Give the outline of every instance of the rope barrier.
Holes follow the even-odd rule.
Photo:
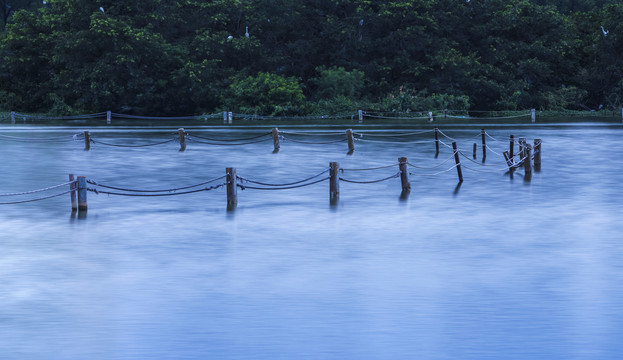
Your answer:
[[[47,191],[58,188],[74,184],[76,183],[75,181],[71,181],[65,183],[52,186],[45,188],[29,191],[14,193],[6,193],[0,194],[0,197],[4,197],[15,196],[25,195],[37,193]]]
[[[195,190],[185,191],[186,192],[164,193],[160,194],[130,193],[123,193],[104,191],[98,190],[94,188],[87,188],[87,191],[93,192],[97,194],[101,194],[121,196],[134,197],[153,197],[172,196],[189,194],[212,190],[217,189],[228,184],[226,183]]]
[[[76,191],[74,190],[69,190],[61,193],[48,196],[35,199],[23,200],[19,201],[5,202],[0,202],[0,205],[9,205],[25,203],[34,202],[45,200],[57,197],[68,194],[73,191]]]
[[[237,184],[237,187],[241,188],[243,190],[247,189],[260,190],[283,190],[299,188],[310,186],[330,179],[330,177],[326,177],[316,181],[304,184],[292,186],[276,187],[268,187],[270,188],[262,187],[257,187],[239,184]]]
[[[57,142],[74,141],[78,139],[81,135],[84,136],[84,134],[78,133],[76,134],[70,135],[71,137],[70,139],[66,138],[69,136],[63,136],[44,138],[26,138],[0,134],[0,138],[14,141],[23,142]]]
[[[252,144],[269,141],[273,139],[270,138],[253,141],[242,143],[216,143],[208,142],[200,140],[196,140],[193,136],[187,136],[186,139],[187,140],[192,142],[210,145],[227,146],[247,145]]]
[[[419,176],[436,176],[450,171],[456,168],[462,164],[455,164],[455,165],[451,167],[448,169],[432,174],[425,174],[409,172],[410,175]]]
[[[109,189],[130,192],[156,193],[165,192],[174,192],[178,191],[197,187],[209,184],[222,179],[226,178],[226,176],[221,176],[201,183],[182,187],[168,189],[156,190],[146,190],[130,189],[111,186],[97,183],[96,181],[88,179],[86,180],[89,184]]]
[[[437,168],[441,166],[454,158],[455,152],[453,151],[452,155],[445,160],[439,164],[435,166],[431,167],[421,167],[413,164],[409,162],[407,162],[408,165],[412,167],[424,170],[432,170]]]
[[[172,139],[156,143],[145,144],[139,145],[124,145],[108,143],[97,140],[91,138],[91,142],[97,144],[108,146],[119,147],[135,148],[142,147],[147,147],[160,145],[178,140],[176,139]]]
[[[349,183],[362,184],[368,184],[377,183],[389,180],[400,176],[401,172],[400,171],[395,174],[385,178],[376,180],[368,181],[358,181],[347,179],[340,177],[339,176],[339,180],[344,181]]]
[[[330,169],[326,169],[321,172],[308,178],[298,181],[290,183],[278,184],[265,183],[253,180],[248,179],[238,176],[236,178],[242,181],[251,183],[264,186],[280,187],[287,186],[295,185],[306,182],[313,179],[318,177],[327,172]]]
[[[296,143],[307,144],[317,145],[330,144],[342,142],[347,141],[347,139],[342,139],[333,141],[323,142],[313,142],[301,141],[292,139],[285,137],[283,137],[283,140]]]
[[[197,138],[205,140],[214,141],[232,142],[241,141],[245,141],[257,139],[271,134],[269,131],[268,133],[264,133],[260,135],[247,138],[233,139],[218,139],[205,137],[193,134],[192,135],[187,133],[187,136],[191,136]]]
[[[400,165],[397,163],[394,164],[385,166],[376,167],[372,168],[358,169],[347,169],[341,168],[339,169],[343,172],[348,171],[369,171],[383,169],[394,167]]]
[[[312,132],[305,132],[307,133],[299,132],[283,131],[279,131],[280,134],[290,135],[311,136],[344,136],[344,132]]]
[[[419,135],[432,132],[435,130],[422,130],[422,131],[407,133],[390,134],[390,133],[385,134],[377,133],[372,133],[354,132],[353,134],[357,135],[361,137],[365,136],[380,137],[397,137],[406,136]]]

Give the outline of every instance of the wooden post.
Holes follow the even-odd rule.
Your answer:
[[[536,111],[535,109],[531,109],[531,119],[532,123],[535,123],[536,121]]]
[[[272,133],[274,148],[274,152],[278,152],[280,148],[279,135],[279,133],[278,128],[274,128],[272,129]]]
[[[477,157],[477,144],[475,143],[473,143],[473,159],[476,159]]]
[[[447,120],[447,114],[448,110],[446,109],[444,109],[444,120]]]
[[[534,139],[534,167],[536,172],[540,171],[541,167],[541,143],[542,143],[541,139]]]
[[[439,131],[437,126],[435,126],[434,129],[434,136],[435,140],[436,154],[439,154],[439,138],[438,133]]]
[[[88,207],[87,200],[87,188],[86,177],[84,176],[78,176],[77,178],[78,192],[78,211],[87,211]]]
[[[185,151],[186,147],[185,136],[185,132],[184,128],[179,128],[178,131],[178,135],[179,139],[180,147],[179,151],[181,152]]]
[[[481,129],[481,139],[482,145],[483,161],[483,163],[486,158],[486,134],[485,129]]]
[[[85,146],[84,150],[87,151],[91,150],[90,149],[91,140],[89,131],[84,131],[84,138]]]
[[[232,112],[228,112],[228,124],[232,124],[233,122],[233,114]]]
[[[237,206],[238,199],[237,198],[237,181],[236,168],[226,168],[227,182],[226,192],[227,192],[227,211],[233,211]]]
[[[503,154],[504,157],[508,167],[510,168],[508,169],[512,169],[513,164],[511,158],[509,157],[509,153],[508,151],[504,151]]]
[[[348,148],[349,152],[347,153],[351,154],[355,151],[354,141],[352,129],[347,129],[346,132],[348,143]]]
[[[107,112],[107,124],[109,124],[110,126],[112,118],[112,114],[110,110],[108,111]]]
[[[512,163],[513,161],[514,163],[513,155],[514,157],[514,144],[515,140],[514,139],[514,135],[510,135],[509,152],[509,157]]]
[[[623,122],[623,108],[621,108],[621,112],[622,120]]]
[[[69,174],[70,188],[71,192],[70,193],[71,200],[72,212],[78,211],[78,207],[76,195],[77,183],[76,185],[74,174]]]
[[[358,113],[359,123],[362,123],[363,121],[363,112],[362,110],[358,110]]]
[[[408,178],[408,161],[407,157],[401,157],[399,158],[398,158],[400,174],[402,190],[403,193],[408,192],[411,190],[411,185]]]
[[[339,200],[340,191],[339,186],[339,169],[340,171],[339,163],[335,162],[330,162],[329,167],[329,172],[330,180],[329,178],[330,188],[330,200],[332,204]]]
[[[532,172],[531,152],[531,145],[526,143],[525,148],[525,153],[524,170],[526,175],[531,174]]]
[[[520,165],[522,162],[522,160],[525,156],[525,150],[526,138],[520,137],[518,141],[519,145],[519,155]]]
[[[456,142],[453,142],[452,145],[454,153],[455,160],[459,182],[463,182],[463,178],[461,168],[459,154]]]
[[[223,123],[226,124],[227,124],[228,118],[228,114],[227,112],[223,112]]]
[[[15,112],[11,112],[10,114],[11,120],[11,124],[15,124]]]

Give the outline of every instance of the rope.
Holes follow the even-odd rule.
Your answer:
[[[0,202],[0,205],[8,205],[26,203],[39,201],[48,199],[61,196],[70,193],[76,190],[72,189],[61,193],[44,197],[35,199],[23,200],[19,201],[7,202]]]
[[[243,190],[247,189],[260,190],[284,190],[291,189],[300,188],[316,184],[327,180],[331,178],[330,177],[326,177],[306,184],[292,186],[276,187],[266,188],[260,187],[256,187],[238,184],[236,185]]]
[[[182,192],[171,193],[157,194],[147,194],[141,193],[137,194],[127,193],[120,193],[116,192],[102,191],[92,188],[87,188],[87,190],[93,192],[97,194],[101,194],[121,196],[136,197],[155,197],[170,196],[190,194],[195,193],[217,189],[228,184],[226,183],[195,190],[188,191]]]
[[[212,145],[225,146],[229,146],[246,145],[251,144],[268,141],[273,140],[270,138],[253,141],[242,143],[229,144],[217,143],[213,143],[194,139],[194,137],[188,136],[187,135],[186,139],[193,142],[204,144]]]
[[[347,141],[347,139],[342,139],[334,141],[324,142],[311,142],[295,140],[289,138],[283,137],[284,140],[296,143],[307,144],[319,145],[326,144],[330,144]]]
[[[450,140],[456,141],[457,140],[453,138],[451,137],[450,137],[443,132],[439,129],[438,128],[438,133],[447,138]]]
[[[42,142],[53,142],[72,141],[76,140],[79,136],[84,134],[76,133],[78,134],[73,134],[71,139],[67,139],[67,136],[62,136],[46,138],[25,138],[6,135],[0,135],[0,138],[16,141],[27,142],[37,141]]]
[[[308,132],[306,133],[300,132],[280,131],[278,132],[281,134],[295,135],[306,136],[342,136],[346,133],[342,132]]]
[[[237,178],[243,181],[259,185],[268,186],[278,187],[289,186],[298,184],[303,183],[318,177],[328,171],[328,169],[326,169],[321,172],[320,173],[303,180],[298,181],[290,183],[278,184],[265,183],[252,180],[237,176]]]
[[[205,185],[225,178],[227,176],[222,176],[208,181],[193,185],[176,188],[169,189],[155,190],[145,190],[131,189],[116,187],[100,184],[93,180],[87,179],[87,183],[109,189],[130,192],[156,193],[163,192],[174,192],[178,191],[197,187]]]
[[[441,166],[452,159],[453,159],[454,156],[456,152],[453,152],[453,154],[445,160],[439,164],[435,166],[431,167],[423,167],[417,166],[409,162],[407,162],[408,165],[413,167],[416,168],[424,170],[430,170],[435,169]]]
[[[383,134],[363,133],[354,133],[356,132],[352,133],[361,137],[365,136],[380,137],[395,137],[406,136],[419,135],[421,134],[433,132],[435,130],[423,130],[421,131],[408,133],[392,134]]]
[[[466,158],[468,160],[480,166],[497,166],[499,165],[491,164],[483,164],[478,162],[474,160],[470,157],[466,155],[461,151],[459,149],[459,154]]]
[[[429,117],[428,116],[418,117],[395,117],[377,116],[369,114],[365,114],[365,117],[374,118],[386,119],[399,120],[408,120],[427,119],[428,121]]]
[[[368,184],[377,183],[389,180],[400,176],[401,172],[397,172],[397,173],[388,177],[381,179],[369,181],[357,181],[353,180],[345,179],[341,177],[339,179],[346,182],[350,183],[363,184]]]
[[[77,182],[75,181],[70,181],[72,182],[68,182],[61,184],[52,186],[45,188],[30,191],[15,193],[10,193],[0,194],[0,197],[17,196],[30,194],[42,192],[62,187],[69,185],[75,184]]]
[[[248,138],[236,139],[219,139],[204,137],[197,135],[192,135],[192,137],[212,141],[221,141],[226,142],[231,141],[229,142],[242,141],[253,140],[259,138],[269,135],[271,135],[270,131],[269,133],[265,133],[260,135]],[[191,134],[187,134],[188,137]]]
[[[343,172],[346,171],[368,171],[382,169],[394,167],[400,164],[397,163],[395,164],[371,168],[359,169],[345,169],[341,168],[339,169]]]
[[[124,147],[131,148],[144,147],[155,146],[171,142],[178,140],[176,139],[172,139],[156,143],[147,144],[139,145],[122,145],[103,142],[99,141],[100,140],[95,140],[91,137],[91,142],[102,145],[118,147]]]
[[[390,143],[411,144],[425,144],[430,143],[436,141],[434,140],[424,140],[404,141],[394,141],[390,140],[372,139],[358,138],[354,138],[355,141],[373,142],[380,143]]]
[[[414,173],[410,172],[409,174],[411,175],[418,176],[436,176],[450,171],[454,169],[460,165],[461,164],[455,164],[455,165],[446,170],[441,171],[433,174],[426,174]]]

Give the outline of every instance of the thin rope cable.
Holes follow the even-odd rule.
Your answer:
[[[438,128],[438,133],[439,133],[443,136],[451,140],[455,141],[457,140],[447,135],[442,131],[439,129]]]
[[[384,119],[401,120],[414,120],[429,119],[429,117],[428,116],[416,117],[393,117],[381,116],[377,116],[369,114],[366,114],[365,117],[374,118]]]
[[[330,177],[325,177],[327,178],[320,179],[313,182],[308,183],[300,185],[281,187],[274,187],[266,188],[250,186],[239,184],[236,185],[243,190],[247,189],[260,190],[284,190],[291,189],[300,188],[316,184],[330,179]]]
[[[343,172],[348,171],[369,171],[383,169],[394,167],[400,165],[397,163],[391,165],[376,167],[371,168],[355,169],[345,169],[341,168],[339,169]]]
[[[215,190],[228,184],[227,183],[220,184],[213,186],[207,187],[202,189],[192,190],[183,192],[167,193],[161,194],[129,193],[120,193],[116,192],[102,191],[92,188],[87,188],[87,190],[93,192],[97,194],[114,195],[118,196],[137,197],[154,197],[171,196],[191,194],[206,191]]]
[[[177,141],[177,139],[172,139],[156,143],[145,144],[139,145],[124,145],[108,143],[97,140],[91,138],[91,142],[98,144],[107,146],[120,147],[132,148],[145,147],[155,146],[165,144],[170,142]]]
[[[221,146],[231,146],[246,145],[258,143],[263,142],[270,141],[273,139],[271,138],[258,140],[249,142],[241,143],[213,143],[194,139],[194,137],[190,136],[189,136],[185,139],[192,142],[210,145]]]
[[[308,178],[298,181],[290,183],[278,184],[265,183],[253,180],[248,179],[238,176],[236,177],[239,179],[243,181],[259,185],[267,186],[271,186],[278,187],[295,185],[309,181],[320,176],[328,171],[330,169],[326,169],[321,172]]]
[[[0,194],[0,197],[4,197],[15,196],[25,195],[37,193],[47,191],[61,187],[74,184],[77,182],[75,181],[70,181],[72,182],[67,182],[65,183],[52,186],[45,188],[29,191],[14,193],[6,193]]]
[[[482,167],[489,166],[498,166],[500,165],[492,164],[486,164],[480,163],[474,160],[470,157],[466,155],[461,151],[459,151],[459,154],[466,158],[468,160],[480,166],[484,166]]]
[[[279,134],[295,135],[304,136],[341,136],[345,135],[345,132],[305,132],[307,133],[301,132],[281,131],[279,131]]]
[[[259,135],[247,138],[235,139],[218,139],[205,137],[194,134],[187,134],[187,136],[191,136],[197,138],[205,140],[214,141],[230,142],[243,141],[252,140],[263,137],[269,135],[271,135],[270,131],[269,133],[266,133]]]
[[[25,142],[59,142],[76,141],[79,136],[84,134],[76,134],[65,136],[54,137],[46,138],[25,138],[6,135],[0,134],[0,138],[14,141]],[[68,136],[72,136],[69,139]]]
[[[40,198],[34,199],[25,200],[9,202],[0,202],[0,205],[8,205],[26,203],[39,201],[57,197],[67,194],[76,190],[72,189],[61,193],[48,196]]]
[[[504,155],[494,150],[487,145],[485,145],[487,149],[494,153],[495,154],[499,156],[503,156]]]
[[[401,172],[397,172],[397,173],[386,178],[376,180],[368,181],[358,181],[347,179],[340,177],[339,179],[346,182],[350,183],[361,184],[368,184],[377,183],[389,180],[400,176]]]
[[[461,164],[456,164],[448,169],[432,174],[427,174],[415,173],[411,172],[409,173],[410,175],[419,176],[436,176],[450,171],[454,169],[460,165]]]
[[[408,136],[419,135],[432,132],[435,130],[422,130],[422,131],[406,133],[391,134],[391,133],[384,134],[378,133],[376,133],[354,132],[353,134],[363,137],[365,136],[378,137],[397,137]]]
[[[413,164],[409,162],[407,162],[408,165],[415,168],[425,170],[432,170],[437,168],[441,166],[449,161],[454,158],[455,152],[453,152],[453,154],[445,160],[439,164],[435,166],[431,167],[421,167]]]
[[[209,184],[222,179],[227,176],[221,176],[202,183],[177,188],[157,190],[148,190],[130,189],[111,186],[97,183],[96,181],[88,179],[87,183],[109,189],[129,192],[157,193],[162,192],[175,192],[180,190],[184,190]]]
[[[291,142],[305,144],[317,145],[330,144],[347,141],[347,139],[342,139],[333,141],[323,142],[311,142],[295,140],[285,137],[283,137],[283,140],[287,142]]]

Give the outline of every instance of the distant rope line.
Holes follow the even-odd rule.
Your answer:
[[[5,202],[0,202],[0,205],[9,205],[27,203],[40,201],[49,199],[57,197],[68,194],[75,190],[72,189],[61,193],[43,197],[34,199],[23,200],[19,201]]]
[[[189,136],[205,140],[214,141],[229,142],[244,141],[253,140],[270,135],[271,135],[271,131],[267,133],[263,133],[259,135],[247,138],[227,139],[219,139],[206,137],[194,134],[187,133],[186,135]]]
[[[289,186],[296,185],[307,182],[320,176],[328,171],[330,169],[326,169],[321,172],[308,178],[294,182],[277,184],[271,183],[266,183],[253,180],[237,176],[237,179],[241,180],[241,181],[255,184],[264,186],[279,187]]]
[[[4,193],[0,194],[0,197],[4,197],[15,196],[25,195],[37,193],[47,191],[65,186],[71,185],[76,183],[76,181],[72,181],[68,182],[40,189],[33,190],[29,191],[13,193]]]
[[[32,138],[18,137],[7,135],[0,134],[0,139],[4,139],[13,141],[22,142],[63,142],[74,141],[78,139],[79,137],[85,135],[80,133],[64,136],[60,136],[44,138]]]
[[[368,168],[358,168],[352,169],[340,168],[341,173],[342,172],[351,171],[371,171],[376,170],[389,168],[394,167],[400,165],[397,163],[389,165],[376,167]]]
[[[0,197],[10,197],[28,195],[47,191],[55,189],[66,186],[70,185],[70,190],[59,193],[41,197],[32,199],[21,200],[17,200],[4,202],[0,202],[0,205],[9,205],[27,203],[40,201],[65,195],[78,189],[73,188],[78,181],[71,181],[68,182],[40,189],[29,191],[20,192],[14,193],[8,193],[0,194]]]
[[[344,181],[349,183],[362,184],[370,184],[377,183],[389,180],[400,176],[401,172],[400,171],[398,172],[385,178],[375,180],[365,181],[358,181],[339,177],[339,180]]]
[[[217,181],[226,178],[226,176],[222,176],[207,181],[192,185],[182,187],[166,189],[154,190],[131,189],[112,186],[101,184],[93,180],[89,179],[86,180],[89,184],[97,186],[114,190],[129,192],[152,193],[177,192],[175,191],[184,190],[197,187],[206,185]]]
[[[93,138],[91,138],[91,142],[95,144],[106,145],[104,146],[121,147],[131,148],[146,147],[155,146],[177,141],[177,139],[172,139],[160,142],[147,144],[136,145],[132,145],[114,144],[100,141]]]
[[[347,141],[347,139],[343,139],[331,141],[323,142],[314,142],[295,140],[284,136],[283,139],[284,141],[289,142],[305,144],[318,145],[327,144],[331,144],[336,143],[343,142]]]
[[[319,183],[330,179],[330,177],[326,177],[315,181],[297,185],[287,186],[262,187],[258,187],[240,184],[237,184],[237,187],[243,190],[247,189],[260,190],[285,190],[305,187],[317,184]]]
[[[215,190],[228,184],[226,183],[216,185],[204,188],[182,192],[162,193],[124,193],[105,191],[100,190],[93,188],[87,188],[87,191],[93,192],[97,194],[101,194],[121,196],[132,197],[152,197],[173,196],[191,194],[206,191]]]

